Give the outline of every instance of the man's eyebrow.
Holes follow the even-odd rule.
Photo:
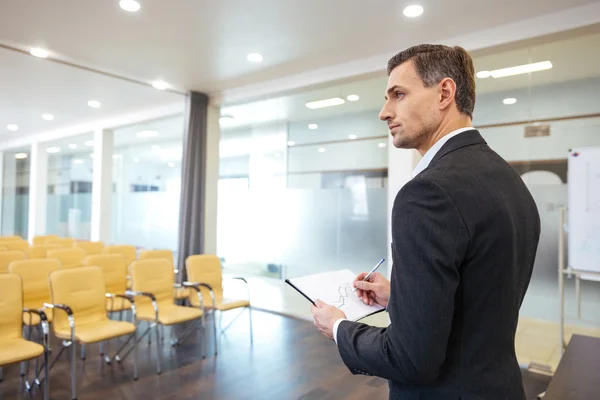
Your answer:
[[[384,96],[387,101],[388,97],[387,94],[393,93],[395,91],[399,89],[402,90],[406,90],[400,85],[393,85],[393,86],[387,89],[386,91],[386,95]]]

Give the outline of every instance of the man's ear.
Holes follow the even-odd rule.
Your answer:
[[[456,92],[456,83],[450,78],[445,78],[439,83],[440,97],[440,105],[439,103],[440,110],[444,110],[448,108],[455,100]]]

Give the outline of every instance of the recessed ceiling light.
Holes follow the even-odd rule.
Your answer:
[[[137,133],[137,136],[140,138],[146,138],[155,137],[159,135],[159,132],[155,130],[145,130]]]
[[[352,94],[352,95],[347,96],[347,100],[352,102],[357,101],[361,98],[357,95]]]
[[[288,141],[287,144],[290,148],[291,147],[295,146],[295,142],[293,141]]]
[[[15,159],[26,159],[28,156],[28,154],[26,153],[17,153],[14,155]]]
[[[51,121],[54,120],[54,116],[51,114],[44,114],[43,113],[42,118],[47,121]]]
[[[424,10],[422,6],[418,5],[410,5],[405,8],[404,7],[403,13],[406,17],[413,18],[422,15]]]
[[[550,61],[545,61],[541,62],[528,64],[512,67],[494,70],[489,73],[494,78],[498,78],[511,76],[533,72],[536,72],[551,69],[553,66]]]
[[[49,55],[48,51],[45,50],[40,48],[33,48],[30,50],[30,54],[36,57],[41,58],[47,58]]]
[[[133,0],[120,0],[119,4],[122,9],[129,12],[136,12],[140,10],[141,6],[137,1]]]
[[[248,53],[247,60],[250,62],[255,63],[259,63],[263,61],[263,57],[261,54],[257,53],[250,53],[249,55]]]
[[[49,147],[48,149],[47,147],[47,152],[50,153],[56,153],[60,152],[60,147]]]
[[[353,134],[351,134],[347,137],[351,140],[353,140],[357,139],[357,135]]]
[[[10,124],[6,127],[9,131],[13,131],[13,132],[18,130],[18,126],[15,124]]]
[[[84,160],[82,159],[73,159],[72,162],[74,164],[83,164],[84,162]]]
[[[327,152],[326,151],[326,149],[322,147],[317,150],[321,153]]]
[[[95,146],[94,145],[94,140],[87,140],[89,141],[85,141],[84,144],[89,147]]]
[[[309,129],[314,130],[318,129],[318,125],[316,124],[309,124],[308,127]]]
[[[101,103],[98,101],[94,100],[90,100],[89,102],[88,100],[88,106],[92,108],[96,108],[96,109],[101,107]]]
[[[388,145],[386,143],[380,142],[379,144],[378,142],[378,147],[380,148],[384,148]]]
[[[515,98],[506,98],[503,100],[503,104],[508,105],[512,105],[516,103],[517,101],[517,99]]]
[[[175,167],[175,164],[171,162],[167,164],[169,165],[168,166],[172,168]]]
[[[311,102],[306,103],[305,106],[310,109],[316,109],[330,107],[344,104],[345,100],[344,99],[337,97],[339,98],[334,98],[322,100]]]
[[[140,159],[139,161],[139,158],[134,158],[133,161],[135,163],[139,163]]]
[[[153,87],[159,90],[164,90],[168,88],[169,86],[169,84],[163,81],[154,81],[152,84]]]
[[[73,149],[73,150],[78,148],[78,145],[76,144],[69,144],[68,147],[69,149]]]
[[[488,78],[491,77],[491,72],[489,71],[480,71],[476,73],[476,77],[482,79]]]
[[[224,115],[219,118],[219,123],[222,124],[228,124],[233,122],[234,121],[234,117],[229,115]]]

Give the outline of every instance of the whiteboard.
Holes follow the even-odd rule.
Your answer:
[[[600,147],[582,147],[570,150],[568,165],[568,252],[569,266],[576,269],[600,272]],[[583,279],[600,281],[600,277],[582,275]]]

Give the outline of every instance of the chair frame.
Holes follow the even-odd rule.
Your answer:
[[[216,311],[219,311],[219,327],[221,330],[221,335],[225,333],[228,328],[241,316],[244,311],[243,309],[223,330],[222,325],[222,316],[224,311],[218,310],[216,306],[216,297],[214,293],[213,288],[209,285],[205,283],[199,282],[185,282],[189,285],[193,287],[203,287],[209,290],[211,296],[212,302],[212,309],[208,311],[208,314],[213,314],[213,320],[216,327]],[[240,280],[244,282],[246,286],[248,301],[250,305],[243,307],[247,309],[249,314],[249,318],[250,338],[251,346],[253,343],[253,335],[252,312],[250,297],[250,290],[249,285],[247,281],[244,277],[232,277],[231,280]],[[217,355],[217,351],[216,336],[215,337],[215,355]]]
[[[126,291],[125,295],[130,297],[141,296],[146,297],[150,299],[155,313],[155,318],[142,335],[137,338],[138,343],[153,329],[155,329],[156,337],[157,363],[157,374],[160,375],[161,373],[162,358],[160,346],[161,340],[159,328],[163,326],[159,321],[159,308],[154,294],[148,292],[134,291]],[[171,341],[172,347],[179,346],[187,337],[199,324],[203,331],[204,338],[202,344],[202,358],[206,359],[206,321],[205,317],[206,313],[203,300],[202,295],[198,287],[188,283],[174,284],[174,288],[191,288],[196,290],[200,304],[200,308],[202,311],[202,316],[194,323],[187,327],[179,337]],[[120,363],[128,356],[132,349],[130,348],[121,356],[115,356],[115,360]],[[126,342],[117,353],[119,353],[124,349],[128,342]],[[214,327],[214,335],[216,339],[216,324]],[[137,321],[137,325],[142,321]]]
[[[71,352],[71,386],[72,398],[73,400],[77,399],[76,370],[76,343],[77,341],[75,335],[75,317],[72,310],[68,305],[45,303],[45,308],[61,310],[67,314],[68,319],[71,332],[71,337],[69,341],[65,340],[62,341],[62,347],[50,365],[49,370],[51,370],[59,359],[65,349],[70,348]],[[133,333],[129,335],[129,338],[126,343],[128,343],[132,338],[136,338],[133,348],[134,354],[134,359],[133,363],[134,371],[134,380],[138,380],[137,351],[137,326]],[[128,297],[124,295],[106,293],[106,297],[123,297],[131,302],[133,315],[135,320],[135,306],[133,298]],[[105,354],[104,359],[110,366],[110,356],[108,350],[106,356]],[[117,352],[113,358],[113,360],[117,358],[118,354]]]

